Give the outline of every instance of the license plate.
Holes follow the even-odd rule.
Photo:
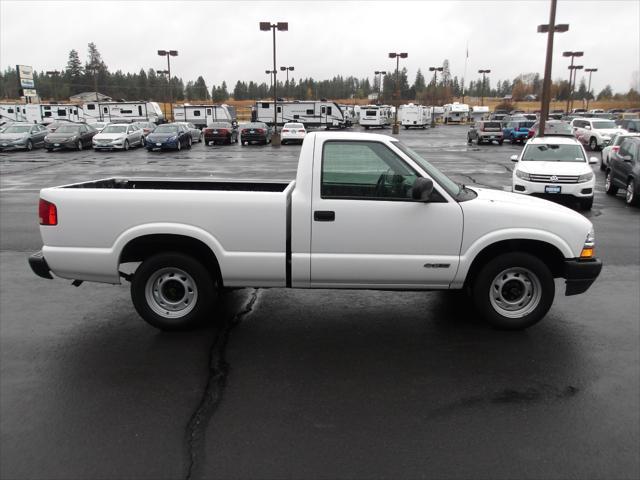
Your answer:
[[[58,147],[61,145],[59,143],[55,143],[54,146],[54,147]]]
[[[255,133],[255,130],[250,130],[249,134],[250,133]]]
[[[163,144],[160,143],[156,143],[156,146],[160,146]]]
[[[216,134],[218,133],[218,130],[213,130],[213,133]]]
[[[546,187],[545,185],[545,193],[547,193],[556,194],[561,193],[561,186],[551,186],[547,185]]]

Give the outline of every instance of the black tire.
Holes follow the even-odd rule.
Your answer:
[[[477,145],[481,145],[483,142],[484,141],[480,138],[482,137],[478,137],[476,140]]]
[[[187,145],[186,147],[187,149],[191,149],[192,147],[192,138],[189,136],[187,139]]]
[[[365,130],[369,130],[369,126],[364,126]]]
[[[47,152],[52,152],[53,150],[53,148],[46,148]]]
[[[470,145],[472,145],[473,141],[469,135],[467,137],[467,143]]]
[[[180,139],[178,139],[177,146],[177,151],[180,151],[182,148],[182,143]]]
[[[217,285],[209,271],[199,262],[192,257],[178,252],[166,252],[147,258],[136,270],[131,283],[131,298],[138,314],[149,324],[159,329],[170,331],[190,329],[202,324],[204,320],[211,318],[212,312],[218,297]]]
[[[625,201],[628,205],[632,206],[636,206],[640,205],[640,198],[636,193],[637,189],[635,180],[630,178],[627,184],[627,188],[625,194]]]
[[[78,140],[76,147],[76,148],[78,151],[82,151],[83,149],[83,145],[81,140]]]
[[[597,151],[598,149],[597,141],[595,137],[591,137],[590,141],[589,142],[589,146],[592,151]]]
[[[140,143],[140,147],[143,147],[144,148],[146,144],[146,141],[144,136],[141,136]]]
[[[125,140],[124,145],[123,143],[123,147],[124,151],[128,151],[129,149],[129,144],[128,140]]]
[[[606,166],[604,162],[604,156],[602,156],[601,159],[600,164],[599,166],[601,171],[605,171],[606,170]]]
[[[33,144],[31,140],[28,140],[26,146],[26,150],[28,151],[32,151],[33,149]]]
[[[501,145],[503,145],[504,140],[502,139],[500,140],[498,140],[498,144]]]
[[[588,198],[584,198],[580,200],[580,206],[582,210],[584,210],[588,211],[592,209],[594,197],[590,197]]]
[[[605,185],[605,192],[609,195],[614,196],[616,195],[618,191],[618,187],[614,185],[613,181],[613,177],[610,169],[606,174]]]
[[[528,328],[541,320],[552,305],[555,293],[554,279],[547,265],[535,256],[522,252],[510,252],[495,257],[483,266],[475,277],[471,286],[473,300],[477,309],[488,323],[496,328],[508,330],[520,330]],[[518,299],[522,299],[523,304],[519,310],[515,309]],[[501,309],[500,304],[515,308],[512,312],[507,309]],[[511,300],[515,305],[507,303]]]

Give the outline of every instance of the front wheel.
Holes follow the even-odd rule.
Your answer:
[[[191,149],[192,145],[192,138],[190,137],[188,137],[187,142],[187,149]]]
[[[33,144],[31,140],[28,140],[26,146],[27,151],[32,151],[33,149]]]
[[[553,277],[547,265],[539,259],[531,254],[520,252],[513,252],[501,255],[491,260],[483,266],[475,278],[472,285],[472,295],[475,306],[489,324],[497,328],[509,330],[522,330],[535,324],[543,318],[551,306],[555,293],[555,287]]]
[[[625,200],[628,205],[636,206],[640,204],[640,200],[636,194],[636,183],[634,179],[630,179],[627,185],[625,197]]]
[[[611,170],[609,170],[606,175],[605,184],[605,192],[609,195],[614,196],[616,195],[618,191],[618,187],[615,186],[613,182],[612,174]]]
[[[181,140],[178,139],[177,144],[177,149],[179,152],[182,148],[182,144]]]
[[[124,150],[127,151],[129,150],[129,144],[128,140],[125,140],[123,147]]]
[[[83,150],[83,145],[81,140],[78,140],[76,147],[77,150],[79,151]]]
[[[216,284],[208,270],[199,262],[192,257],[178,252],[156,254],[144,261],[137,269],[131,283],[131,297],[137,312],[149,324],[162,330],[183,330],[195,327],[210,317],[218,295]]]

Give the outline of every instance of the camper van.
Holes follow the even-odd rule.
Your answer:
[[[350,127],[357,123],[358,123],[358,119],[357,114],[355,110],[355,105],[349,105],[339,104],[340,107],[343,113],[345,120],[346,127]]]
[[[421,105],[416,105],[412,103],[406,105],[401,105],[399,108],[399,116],[401,125],[406,129],[413,128],[426,128],[431,122],[431,108]]]
[[[339,105],[334,102],[324,101],[286,101],[277,103],[277,113],[276,117],[277,125],[281,126],[289,122],[296,122],[301,123],[308,127],[343,128],[347,127],[344,115]],[[273,125],[274,119],[274,107],[272,101],[260,101],[255,103],[254,112],[254,121],[258,122],[262,122]]]
[[[360,113],[360,125],[367,129],[374,127],[385,129],[391,122],[391,108],[386,105],[369,105],[361,108]]]
[[[176,122],[188,122],[192,123],[199,128],[203,128],[207,126],[212,122],[220,122],[220,121],[232,123],[237,121],[237,116],[235,107],[224,104],[220,105],[197,105],[183,104],[181,105],[173,105],[173,117]]]
[[[103,121],[112,123],[115,122],[123,122],[148,121],[155,123],[164,123],[164,115],[158,103],[156,102],[134,101],[128,102],[88,102],[84,103],[83,108],[84,115],[87,122]]]
[[[443,120],[445,124],[450,123],[461,123],[467,121],[469,118],[469,106],[466,104],[462,104],[458,102],[453,103],[444,105],[444,109]]]

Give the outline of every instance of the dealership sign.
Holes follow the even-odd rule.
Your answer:
[[[20,86],[22,96],[37,96],[33,76],[33,67],[24,65],[16,65],[16,69]]]

